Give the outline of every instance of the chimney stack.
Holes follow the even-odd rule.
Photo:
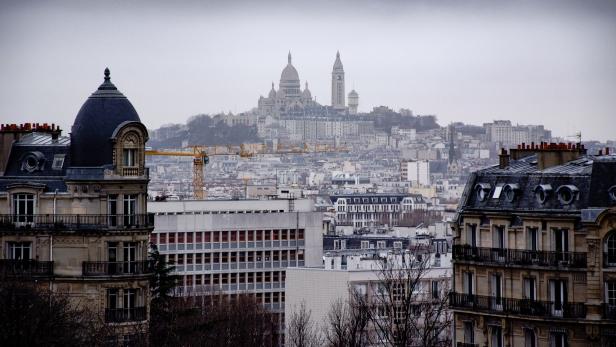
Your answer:
[[[504,169],[508,167],[509,166],[510,158],[509,154],[508,154],[506,149],[502,148],[501,147],[501,151],[499,155],[499,167],[500,169]]]

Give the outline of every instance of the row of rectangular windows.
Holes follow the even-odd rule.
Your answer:
[[[151,234],[150,239],[151,243],[160,244],[189,243],[226,242],[260,241],[283,240],[304,240],[304,229],[277,229],[273,230],[250,230],[228,231],[208,231],[186,232],[172,232],[168,233],[162,232]]]
[[[183,275],[183,281],[186,286],[203,285],[241,284],[250,283],[271,283],[284,282],[286,278],[286,271],[267,271],[265,272],[218,273],[210,274]]]
[[[286,211],[282,209],[277,210],[231,210],[227,211],[223,210],[217,211],[196,211],[174,212],[158,212],[154,215],[198,215],[221,214],[252,214],[283,213]]]
[[[284,250],[280,251],[250,251],[246,252],[242,251],[238,252],[225,252],[203,253],[173,254],[166,255],[167,262],[171,264],[184,265],[197,265],[215,263],[213,264],[224,263],[249,262],[298,260],[300,261],[304,260],[304,255],[302,251],[299,252],[295,250]]]

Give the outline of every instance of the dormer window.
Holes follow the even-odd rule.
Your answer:
[[[21,160],[22,164],[21,166],[21,170],[30,173],[43,170],[45,162],[45,156],[41,152],[36,151],[30,152],[24,155]]]
[[[505,197],[508,202],[512,202],[515,200],[517,193],[519,190],[519,185],[517,184],[508,184],[504,186],[503,191],[505,193]]]
[[[133,148],[125,148],[123,151],[123,155],[124,161],[123,165],[126,167],[133,167],[137,166],[136,156],[137,150]]]
[[[480,201],[485,201],[488,196],[491,189],[491,185],[486,183],[480,183],[475,186],[475,190],[477,198]]]
[[[52,170],[61,170],[63,166],[64,162],[65,156],[64,154],[56,154],[55,156],[54,154],[54,159],[52,165]]]
[[[564,185],[559,187],[557,191],[558,197],[559,200],[562,205],[570,205],[573,201],[577,199],[579,195],[579,191],[578,188],[572,185]]]
[[[552,188],[550,184],[541,184],[543,185],[538,185],[534,190],[536,200],[541,204],[544,204],[547,200],[552,191]]]

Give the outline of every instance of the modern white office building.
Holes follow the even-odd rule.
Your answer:
[[[272,199],[268,200],[200,200],[149,202],[148,209],[155,214],[155,227],[151,240],[170,263],[175,264],[176,273],[181,276],[181,283],[176,292],[177,295],[206,295],[210,293],[221,293],[229,295],[252,294],[267,308],[282,315],[285,301],[285,281],[287,268],[313,267],[322,265],[323,216],[321,212],[314,212],[313,202],[308,199]]]

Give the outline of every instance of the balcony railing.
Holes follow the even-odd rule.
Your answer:
[[[152,272],[152,263],[149,261],[128,261],[126,262],[83,262],[82,269],[84,276],[124,276],[148,274]]]
[[[44,277],[53,276],[53,261],[22,260],[0,259],[0,278],[5,277]]]
[[[512,249],[473,247],[466,245],[453,245],[453,259],[459,261],[468,261],[512,265],[520,265],[529,266],[529,265],[542,266],[578,268],[587,268],[587,254],[583,252],[567,252],[545,251],[537,251]]]
[[[521,299],[475,295],[451,292],[449,299],[450,306],[454,308],[466,309],[491,313],[501,313],[532,316],[555,318],[576,318],[578,319],[586,317],[586,307],[584,303],[563,303],[525,299]]]
[[[111,309],[109,308],[105,309],[105,322],[110,323],[118,323],[129,322],[142,321],[146,320],[146,307],[135,307],[133,308],[121,308]]]
[[[603,318],[605,319],[612,320],[616,320],[616,305],[604,304],[603,305]]]
[[[37,215],[0,215],[0,231],[29,230],[100,230],[121,230],[137,228],[146,228],[154,226],[154,214],[108,215],[76,214],[39,214]]]

